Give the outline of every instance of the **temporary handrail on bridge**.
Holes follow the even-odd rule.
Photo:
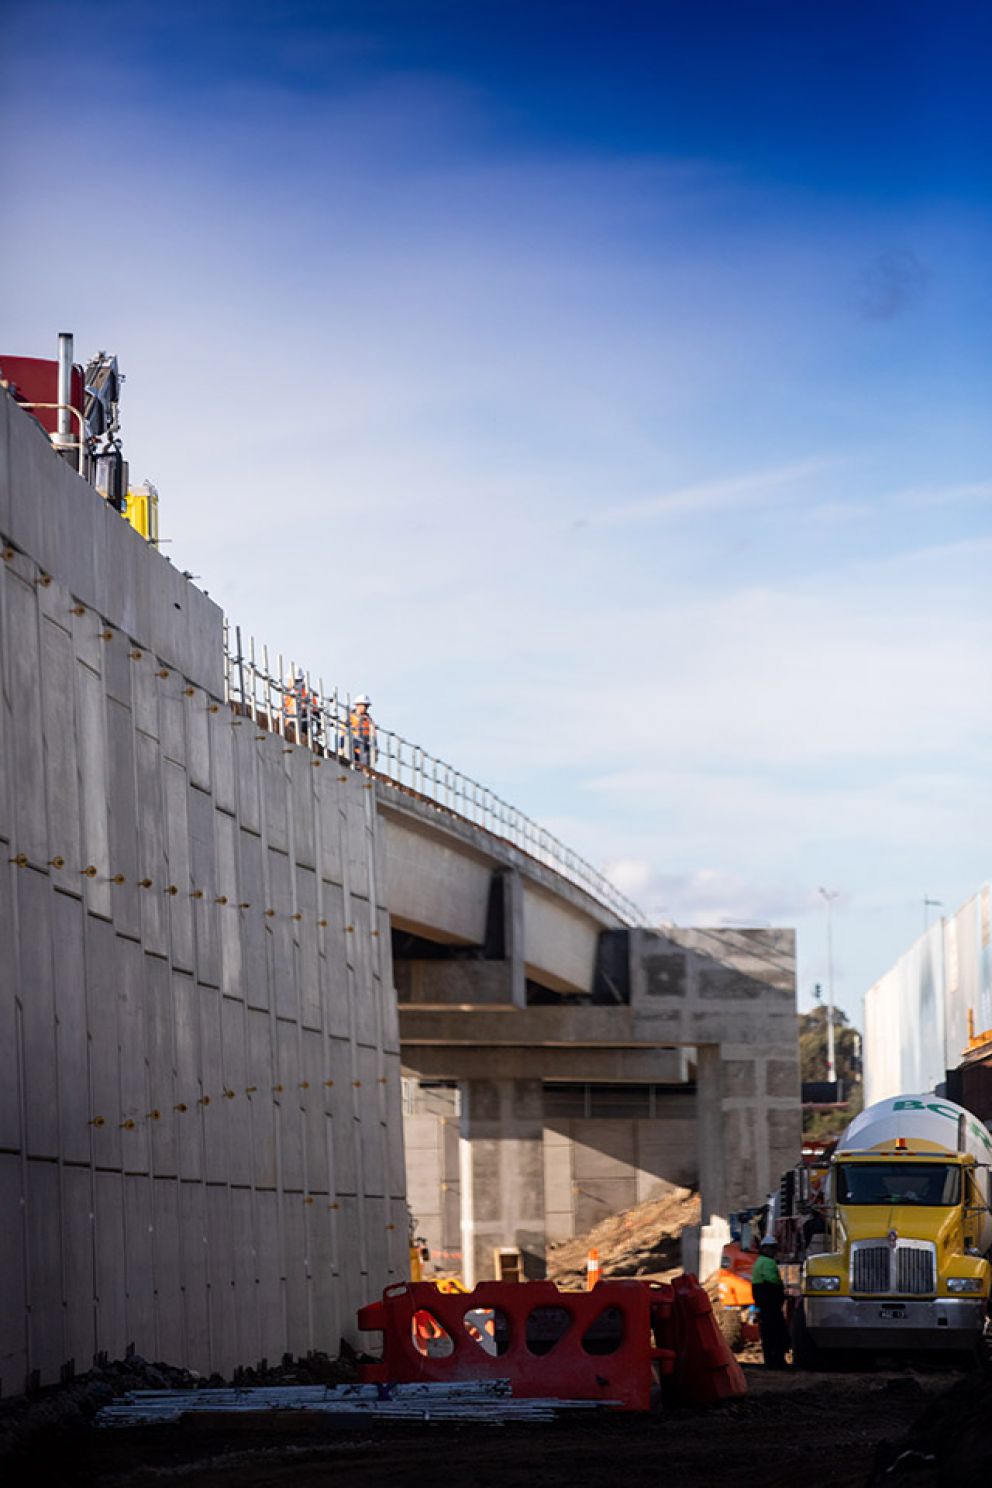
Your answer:
[[[547,830],[487,788],[402,736],[377,725],[370,743],[357,736],[353,723],[354,710],[350,695],[324,689],[322,680],[274,655],[251,639],[242,640],[240,627],[227,627],[225,650],[226,696],[229,705],[265,729],[374,776],[377,780],[423,800],[486,831],[512,845],[583,890],[628,925],[645,924],[645,916],[607,878]]]

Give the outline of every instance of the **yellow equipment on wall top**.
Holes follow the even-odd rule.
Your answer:
[[[139,534],[152,544],[157,545],[159,540],[158,517],[158,509],[159,497],[157,489],[151,482],[146,480],[135,489],[129,488],[125,499],[125,518]]]

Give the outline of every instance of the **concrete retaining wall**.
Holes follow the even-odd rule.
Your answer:
[[[53,455],[43,434],[2,395],[0,409],[0,1059],[0,1383],[13,1394],[32,1376],[51,1382],[70,1361],[84,1370],[98,1350],[119,1357],[130,1343],[142,1354],[211,1371],[336,1345],[354,1327],[354,1310],[407,1270],[397,1019],[373,796],[364,780],[233,717],[220,700],[221,614]]]

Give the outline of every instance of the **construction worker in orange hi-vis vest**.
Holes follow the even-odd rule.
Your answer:
[[[307,686],[304,672],[298,672],[295,677],[291,674],[284,693],[283,704],[283,713],[287,722],[296,725],[299,741],[306,741],[311,731],[316,735],[319,718],[319,709],[316,696]]]
[[[360,694],[355,698],[349,718],[349,727],[354,763],[370,769],[374,758],[375,738],[376,728],[370,713],[371,700],[367,694]]]

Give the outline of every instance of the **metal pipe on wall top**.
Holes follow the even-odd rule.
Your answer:
[[[63,445],[74,443],[72,430],[70,408],[72,401],[73,333],[60,332],[58,336],[58,357],[57,402],[59,406],[57,413],[57,422],[58,442]]]

